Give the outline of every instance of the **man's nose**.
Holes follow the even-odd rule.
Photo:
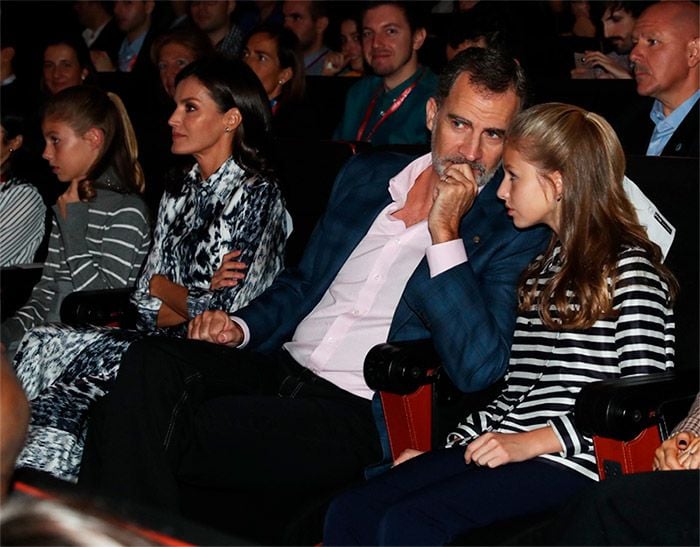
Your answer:
[[[479,136],[471,131],[462,141],[459,147],[459,151],[467,160],[475,161],[481,158],[481,144]]]

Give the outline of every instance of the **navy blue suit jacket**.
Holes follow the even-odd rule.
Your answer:
[[[500,378],[507,366],[516,312],[516,284],[522,270],[545,247],[550,231],[542,228],[522,231],[515,229],[496,193],[502,177],[500,172],[482,191],[463,220],[460,231],[470,260],[431,279],[425,257],[410,278],[394,315],[389,336],[391,341],[431,338],[451,378],[457,387],[465,391],[482,389]],[[273,352],[290,340],[298,324],[316,306],[342,266],[368,230],[380,211],[389,204],[388,181],[414,158],[391,152],[356,156],[347,162],[337,177],[325,212],[314,230],[298,267],[285,269],[267,290],[246,307],[235,313],[249,325],[251,338],[247,347],[253,351]],[[362,369],[364,355],[357,355],[358,365]]]

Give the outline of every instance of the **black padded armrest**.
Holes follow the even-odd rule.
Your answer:
[[[431,374],[432,370],[437,369],[441,363],[430,339],[425,340],[387,343],[374,346],[367,354],[364,364],[364,376],[368,386],[374,391],[386,391],[397,394],[403,395],[415,392],[421,385],[432,383],[434,378]]]
[[[596,382],[585,386],[578,395],[575,407],[575,419],[577,427],[585,434],[605,437],[625,441],[635,438],[643,429],[659,422],[663,416],[662,405],[693,398],[698,390],[697,372],[693,371],[675,372],[664,373]]]
[[[123,326],[131,326],[135,318],[135,313],[129,299],[132,289],[127,287],[120,289],[112,289],[81,291],[73,292],[63,300],[60,311],[61,321],[74,326],[88,325],[105,325],[118,321]]]

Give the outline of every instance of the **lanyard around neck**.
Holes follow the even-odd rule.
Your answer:
[[[390,107],[372,127],[365,137],[364,134],[368,123],[383,89],[383,84],[378,88],[369,104],[365,114],[363,120],[358,129],[356,137],[357,141],[371,142],[372,137],[381,125],[393,114],[398,110],[417,85],[423,76],[424,70],[423,68],[417,78],[395,99]]]

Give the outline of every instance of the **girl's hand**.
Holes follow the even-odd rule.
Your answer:
[[[219,268],[212,277],[210,289],[215,290],[226,287],[236,286],[240,280],[245,277],[245,270],[247,266],[245,263],[235,260],[242,252],[238,250],[234,250],[224,255],[222,262]]]
[[[393,465],[394,467],[424,453],[425,452],[413,449],[406,449],[394,460]]]
[[[547,426],[536,430],[520,433],[502,433],[490,432],[482,435],[471,442],[465,452],[465,462],[492,468],[509,463],[529,460],[539,455],[561,451],[562,447],[558,438],[551,427]]]
[[[67,205],[70,203],[74,203],[80,201],[78,193],[78,185],[71,183],[66,191],[58,197],[57,202],[60,214],[63,219],[67,218]]]

